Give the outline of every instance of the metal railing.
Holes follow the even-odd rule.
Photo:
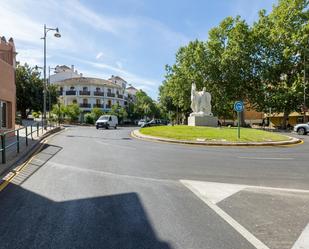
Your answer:
[[[14,146],[16,146],[16,152],[18,153],[20,152],[21,138],[21,132],[24,131],[24,136],[22,136],[25,140],[25,145],[28,146],[29,144],[29,139],[34,140],[33,135],[35,132],[38,138],[41,132],[42,135],[44,132],[44,127],[43,122],[37,122],[36,124],[27,126],[13,130],[8,131],[1,133],[0,132],[1,143],[0,148],[0,152],[2,156],[2,160],[1,161],[4,165],[6,162],[6,154],[8,149]],[[48,128],[49,126],[50,129],[56,127],[53,123],[49,123],[44,125]],[[13,140],[9,143],[8,140]]]
[[[89,103],[81,103],[79,106],[82,108],[91,108],[91,104]]]
[[[94,96],[104,96],[104,92],[96,91],[93,92]]]

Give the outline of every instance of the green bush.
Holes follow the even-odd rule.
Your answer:
[[[102,115],[103,115],[103,111],[99,108],[93,108],[91,112],[92,116],[95,121]]]
[[[39,118],[41,114],[40,110],[39,112],[37,112],[33,111],[32,113],[32,117],[35,118]]]
[[[85,113],[84,119],[86,124],[94,124],[94,117],[92,113],[87,113],[86,115]]]
[[[78,105],[76,104],[70,104],[65,107],[65,114],[69,119],[70,122],[74,122],[78,120],[79,114],[80,116],[81,111]]]

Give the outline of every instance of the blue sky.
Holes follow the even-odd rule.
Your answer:
[[[43,65],[43,42],[40,38],[43,34],[43,26],[45,22],[48,27],[59,27],[62,37],[57,40],[50,31],[47,41],[47,64],[53,67],[62,64],[70,65],[74,64],[76,69],[88,76],[108,78],[112,75],[119,75],[133,85],[144,90],[156,100],[158,93],[158,87],[164,79],[165,65],[174,63],[175,54],[179,47],[185,45],[191,40],[197,39],[206,40],[209,29],[217,25],[226,17],[239,15],[249,23],[253,23],[257,18],[259,9],[266,9],[268,13],[277,1],[273,0],[173,0],[83,0],[0,0],[0,35],[14,38],[18,54],[17,60],[33,65]]]

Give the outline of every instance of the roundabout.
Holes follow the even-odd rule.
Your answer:
[[[238,139],[236,135],[238,130],[234,128],[194,127],[179,125],[177,126],[162,126],[142,128],[139,130],[132,131],[131,135],[136,138],[140,139],[164,142],[187,144],[192,144],[214,146],[270,146],[289,145],[303,143],[300,139],[288,136],[265,131],[248,128],[241,128],[241,137]]]

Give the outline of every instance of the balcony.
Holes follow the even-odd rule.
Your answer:
[[[115,97],[115,93],[113,93],[107,92],[107,97]]]
[[[93,94],[94,92],[94,96],[104,96],[104,92],[98,91],[94,91]]]
[[[81,103],[80,106],[82,108],[91,108],[91,104],[89,103]]]
[[[119,94],[118,93],[117,97],[123,99],[123,95]]]
[[[104,104],[93,104],[93,107],[96,108],[104,108]]]
[[[76,95],[76,91],[74,90],[70,90],[66,91],[66,94],[67,96],[72,95]]]
[[[79,95],[85,95],[89,96],[90,95],[90,91],[79,91]]]

